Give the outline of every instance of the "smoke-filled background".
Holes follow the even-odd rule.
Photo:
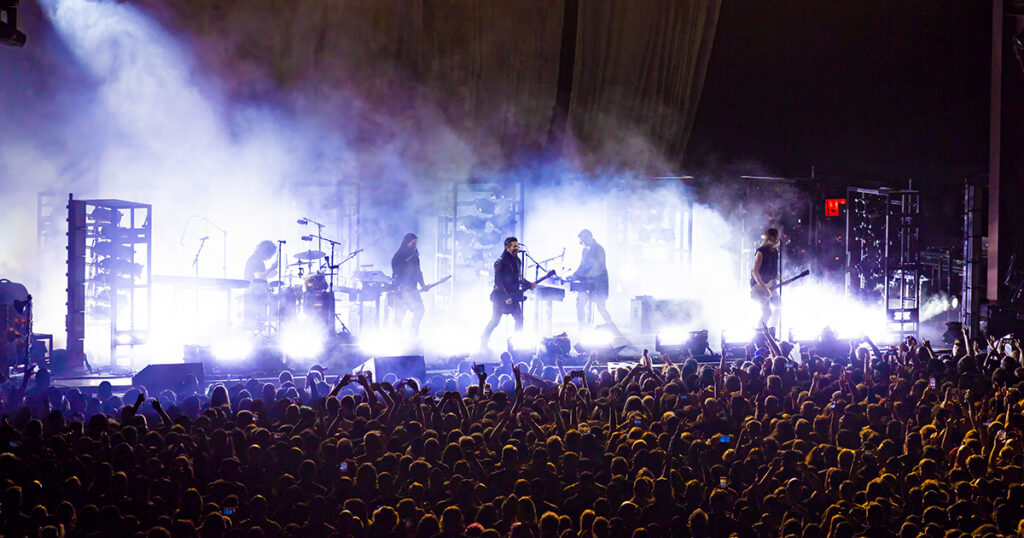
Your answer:
[[[576,267],[580,254],[577,232],[586,227],[607,250],[612,286],[609,308],[620,328],[630,329],[630,300],[639,295],[690,300],[700,306],[681,329],[750,330],[759,314],[749,298],[743,247],[752,247],[771,216],[799,202],[796,189],[769,200],[744,200],[747,226],[734,211],[737,187],[711,175],[694,182],[651,178],[681,175],[680,158],[696,113],[720,3],[696,1],[666,17],[651,16],[656,8],[614,3],[609,11],[583,6],[570,117],[559,125],[556,108],[563,9],[561,2],[536,1],[454,7],[431,2],[235,2],[214,9],[199,0],[169,3],[72,0],[46,0],[21,7],[21,24],[32,39],[27,49],[0,51],[0,114],[5,126],[0,152],[3,233],[0,237],[0,276],[25,283],[36,298],[36,332],[52,333],[62,345],[65,301],[63,213],[56,214],[56,227],[36,229],[38,193],[48,191],[62,209],[69,192],[80,198],[116,198],[153,204],[153,274],[240,278],[245,260],[259,240],[286,240],[285,255],[311,247],[297,238],[312,231],[295,222],[304,216],[327,224],[326,235],[342,241],[341,252],[366,249],[354,263],[390,272],[388,262],[404,232],[418,233],[427,282],[440,278],[434,259],[438,215],[446,209],[448,191],[455,182],[521,182],[527,195],[521,238],[536,259],[560,257],[549,266],[562,272]],[[817,277],[788,289],[785,326],[813,332],[827,324],[845,331],[877,331],[884,315],[866,305],[848,306],[838,283]],[[450,309],[429,298],[423,341],[443,354],[474,345],[489,315],[489,274],[458,283]],[[164,293],[155,295],[152,359],[180,359],[180,345],[210,341],[201,328],[221,322],[215,313]],[[680,260],[672,246],[641,234],[672,229],[671,216],[682,213],[692,222],[691,258]],[[601,54],[619,24],[649,30],[645,39],[614,56]],[[358,234],[342,229],[342,213],[357,185],[360,209]],[[554,331],[575,330],[574,296],[555,309]],[[680,53],[635,66],[654,39]],[[639,69],[668,73],[660,80],[646,79]],[[390,336],[367,330],[366,340]],[[716,188],[691,190],[702,181]],[[197,264],[195,251],[208,236]],[[753,164],[745,170],[770,173]],[[495,338],[511,331],[503,324]],[[495,24],[513,18],[520,24]]]

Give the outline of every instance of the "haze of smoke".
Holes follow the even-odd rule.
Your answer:
[[[339,201],[331,186],[342,180],[357,182],[363,193],[362,263],[386,264],[399,236],[409,230],[420,232],[425,271],[434,279],[430,258],[433,220],[442,198],[441,186],[485,174],[527,181],[530,186],[525,240],[535,256],[551,257],[567,248],[563,270],[579,259],[576,233],[586,226],[608,247],[615,232],[613,215],[620,210],[635,224],[662,218],[695,200],[696,195],[677,184],[651,181],[625,169],[582,171],[572,157],[553,163],[532,164],[512,171],[489,170],[476,148],[490,146],[486,140],[467,140],[427,107],[418,110],[422,123],[434,121],[430,131],[403,132],[395,127],[354,151],[353,139],[368,136],[362,129],[386,121],[386,112],[359,110],[330,95],[333,119],[302,114],[322,107],[232,103],[219,93],[220,85],[197,72],[187,48],[130,5],[82,0],[47,0],[45,10],[90,83],[77,90],[53,91],[54,100],[70,98],[80,106],[61,106],[66,115],[39,117],[28,138],[0,146],[0,163],[6,173],[4,201],[16,209],[1,216],[5,229],[20,230],[0,244],[0,271],[29,282],[38,275],[36,295],[45,299],[39,308],[41,328],[59,335],[63,331],[63,250],[44,252],[38,271],[31,271],[35,237],[21,223],[33,221],[35,192],[46,189],[88,197],[125,198],[154,204],[154,273],[193,274],[192,261],[200,236],[211,236],[198,267],[202,276],[221,276],[221,250],[226,250],[229,277],[239,277],[242,262],[259,239],[288,239],[287,253],[307,248],[293,239],[310,231],[294,223],[299,215],[337,224]],[[710,190],[713,204],[694,203],[693,263],[688,270],[664,247],[626,256],[608,252],[613,282],[612,312],[621,326],[627,324],[630,299],[636,295],[687,298],[702,305],[695,326],[717,327],[731,321],[746,292],[735,254],[735,220],[711,208],[729,197]],[[427,323],[436,326],[482,327],[489,312],[485,284],[460,289],[456,304],[469,305],[446,320]],[[638,139],[627,135],[629,152],[646,155],[645,163],[658,162]],[[229,231],[226,246],[217,230],[193,215],[200,215]],[[570,303],[563,307],[563,323],[572,324],[575,316]],[[764,209],[765,214],[783,209],[782,200]]]

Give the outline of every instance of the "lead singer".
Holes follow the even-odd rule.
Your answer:
[[[494,263],[494,288],[490,295],[493,308],[491,320],[485,328],[481,338],[481,350],[488,350],[488,343],[492,333],[499,323],[503,315],[511,314],[515,322],[515,331],[520,331],[523,326],[522,304],[524,288],[534,289],[536,285],[523,279],[521,262],[518,256],[519,246],[517,238],[509,237],[504,240],[504,251],[499,259]]]

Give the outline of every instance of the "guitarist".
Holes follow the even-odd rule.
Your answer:
[[[607,325],[615,326],[606,307],[609,290],[609,280],[604,249],[594,238],[592,232],[587,229],[582,229],[578,235],[579,240],[583,248],[581,260],[578,268],[569,279],[579,282],[576,306],[579,330],[587,328],[587,310],[590,305],[595,306]]]
[[[420,260],[417,248],[418,238],[414,233],[407,233],[404,237],[400,246],[391,260],[394,289],[393,293],[395,312],[394,324],[400,328],[407,312],[412,312],[411,332],[414,336],[418,334],[419,328],[425,311],[423,302],[419,291],[426,287],[420,265]]]
[[[527,281],[523,278],[521,261],[518,256],[519,246],[517,238],[513,237],[507,237],[504,242],[504,251],[499,259],[494,263],[494,288],[490,296],[493,306],[492,318],[485,328],[481,338],[481,349],[486,350],[492,333],[499,323],[503,315],[511,314],[515,322],[515,331],[521,331],[523,326],[523,318],[522,305],[524,288],[536,289],[536,284]]]
[[[775,228],[768,228],[764,233],[762,244],[756,250],[753,263],[750,282],[752,297],[761,304],[762,315],[760,319],[760,324],[767,324],[773,313],[771,303],[772,295],[771,286],[780,278],[779,257],[779,231]]]

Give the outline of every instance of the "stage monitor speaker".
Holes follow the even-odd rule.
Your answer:
[[[197,379],[201,391],[205,386],[205,379],[203,363],[199,362],[178,364],[156,364],[147,366],[132,378],[132,385],[137,386],[145,386],[151,395],[166,389],[177,391],[182,387],[187,376],[192,375]]]
[[[374,381],[381,381],[386,374],[393,373],[398,379],[415,378],[422,384],[426,378],[425,364],[423,355],[409,355],[407,356],[392,356],[371,358],[355,368],[352,373],[368,370],[372,372]]]

